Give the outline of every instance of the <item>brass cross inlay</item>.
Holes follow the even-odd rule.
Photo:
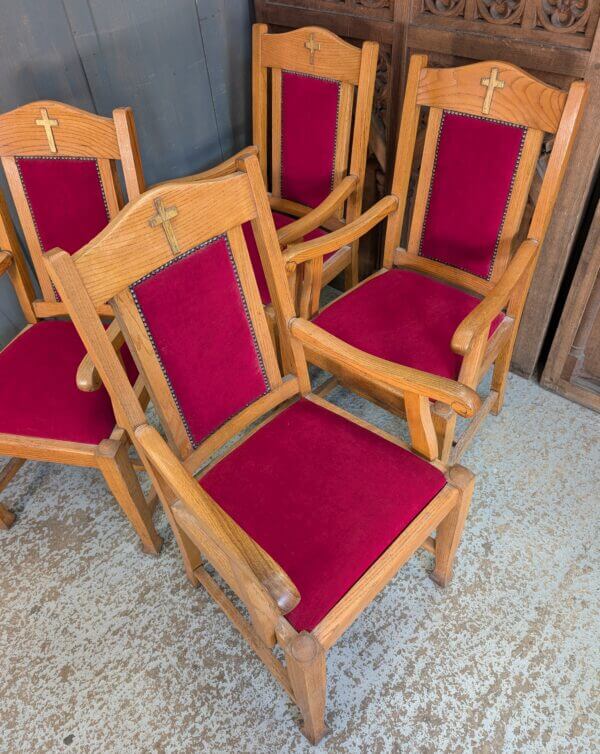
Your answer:
[[[52,128],[60,126],[58,120],[49,118],[47,110],[45,108],[41,108],[40,112],[42,117],[36,120],[35,124],[44,128],[48,142],[49,148],[52,153],[56,153],[57,149]]]
[[[162,226],[164,232],[172,252],[175,256],[179,251],[179,247],[170,221],[178,214],[178,210],[175,206],[171,207],[164,207],[162,200],[159,198],[154,200],[154,205],[158,213],[149,220],[149,225],[152,227]]]
[[[316,51],[320,51],[321,47],[320,43],[316,42],[313,33],[311,33],[308,40],[304,45],[309,51],[310,55],[310,64],[314,66],[315,59],[314,61]]]
[[[499,69],[495,67],[492,67],[490,77],[483,77],[480,82],[482,86],[487,87],[487,90],[482,108],[482,112],[485,114],[489,114],[491,109],[492,102],[496,88],[503,89],[505,85],[504,81],[499,79]]]

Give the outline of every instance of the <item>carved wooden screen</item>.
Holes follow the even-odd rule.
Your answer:
[[[321,25],[355,43],[369,38],[381,43],[371,139],[372,150],[377,159],[379,192],[386,190],[386,174],[390,176],[408,59],[412,53],[427,52],[431,66],[454,66],[476,60],[500,59],[520,66],[547,82],[566,90],[573,79],[586,79],[590,85],[590,96],[579,136],[531,289],[513,359],[513,369],[530,377],[535,367],[559,287],[594,176],[600,148],[600,70],[595,69],[600,60],[600,37],[597,33],[600,5],[596,0],[335,0],[255,0],[257,20],[285,29],[308,25]],[[550,138],[546,143],[546,153],[552,147]],[[539,181],[534,181],[532,193],[539,187]],[[545,169],[543,156],[540,169]]]

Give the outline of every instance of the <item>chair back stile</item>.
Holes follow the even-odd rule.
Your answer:
[[[128,198],[135,199],[145,189],[131,108],[120,108],[114,111],[112,118],[102,117],[59,102],[37,101],[0,115],[0,156],[42,293],[42,301],[32,301],[36,317],[54,316],[66,313],[65,309],[50,281],[43,262],[44,255],[57,245],[72,254],[91,240],[119,211],[124,202],[116,168],[117,161],[121,161]]]
[[[516,244],[545,134],[556,135],[544,186],[555,186],[549,175],[566,167],[565,142],[572,143],[564,129],[573,126],[563,116],[569,108],[580,113],[586,87],[575,81],[568,93],[545,84],[513,65],[497,61],[482,62],[456,68],[428,69],[426,56],[414,55],[411,60],[403,109],[392,191],[399,199],[399,207],[388,225],[385,244],[384,265],[389,268],[394,263],[394,252],[399,245],[407,199],[410,173],[415,154],[416,135],[423,106],[429,109],[424,145],[405,255],[418,259],[421,268],[479,294],[489,292],[506,269]],[[538,201],[528,238],[546,228],[555,202]]]

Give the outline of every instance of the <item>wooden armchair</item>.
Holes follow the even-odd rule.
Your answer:
[[[586,95],[586,84],[574,82],[567,93],[544,84],[511,64],[493,61],[446,69],[427,68],[427,57],[418,55],[411,58],[391,193],[352,223],[319,239],[289,246],[284,256],[291,274],[300,266],[320,265],[324,254],[354,241],[387,216],[383,268],[316,314],[318,290],[304,291],[302,313],[332,335],[370,355],[439,375],[475,389],[493,365],[492,389],[465,433],[454,443],[456,416],[439,400],[432,409],[443,460],[458,461],[488,412],[498,413],[502,406],[514,343],[532,277],[579,124]],[[423,153],[406,248],[399,247],[422,108],[429,108]],[[545,134],[553,135],[553,147],[525,239],[519,244],[519,231]],[[404,413],[403,397],[382,382],[374,386],[340,373],[335,376],[394,412]],[[326,368],[323,358],[314,352],[309,359]],[[311,274],[303,276],[310,288]]]
[[[302,711],[305,735],[315,743],[325,733],[325,653],[417,548],[424,545],[435,553],[434,581],[447,584],[473,488],[473,475],[461,467],[448,468],[436,459],[437,443],[427,401],[440,399],[462,415],[470,416],[480,403],[475,392],[459,384],[360,353],[308,321],[296,318],[259,163],[254,156],[242,159],[235,174],[209,181],[181,181],[156,187],[128,206],[101,236],[72,256],[57,248],[46,257],[50,274],[155,484],[176,537],[191,584],[202,583]],[[303,348],[367,380],[381,381],[405,393],[412,448],[312,394]],[[161,419],[168,443],[149,425],[97,314],[98,309],[110,303]],[[242,229],[245,223],[252,223],[279,328],[290,355],[291,372],[281,373]],[[205,557],[249,610],[248,623],[203,566]],[[214,457],[239,432],[244,436],[222,456]],[[271,651],[277,643],[284,649],[285,665]]]
[[[99,468],[147,552],[158,553],[162,541],[152,525],[152,506],[147,503],[128,457],[129,439],[116,425],[109,394],[102,389],[86,394],[76,388],[76,373],[86,351],[72,324],[64,319],[51,319],[68,313],[52,285],[42,259],[58,243],[71,254],[94,237],[117,214],[123,202],[116,172],[116,160],[121,162],[129,198],[136,198],[144,188],[131,109],[123,108],[114,111],[113,118],[100,117],[55,101],[34,102],[0,116],[0,156],[41,288],[41,297],[36,297],[23,256],[4,198],[0,194],[0,272],[9,274],[28,325],[0,354],[0,455],[13,456],[0,475],[0,489],[4,489],[26,459],[39,460]],[[0,504],[0,527],[7,528],[14,522],[14,514]],[[130,356],[125,349],[122,355],[132,382],[138,376]],[[116,336],[119,330],[111,325],[109,335]],[[105,306],[100,313],[111,314]]]
[[[360,48],[349,44],[328,30],[318,27],[307,27],[284,33],[269,33],[266,24],[254,24],[253,29],[253,148],[246,149],[215,168],[196,175],[195,179],[211,179],[234,171],[238,157],[254,153],[258,154],[265,185],[270,187],[269,200],[281,248],[302,238],[313,239],[356,219],[361,213],[372,105],[379,44],[365,41]],[[314,285],[320,289],[345,269],[346,288],[358,284],[358,241],[333,250],[323,258],[323,265],[313,265]],[[250,224],[243,228],[263,303],[270,305],[270,294]],[[274,318],[269,308],[270,322]]]

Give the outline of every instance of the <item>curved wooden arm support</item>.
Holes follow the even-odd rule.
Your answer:
[[[93,392],[99,389],[102,384],[101,378],[89,354],[86,354],[79,366],[76,376],[76,383],[79,390],[86,392]],[[124,342],[123,336],[117,321],[113,320],[107,329],[106,333],[113,347],[118,354]]]
[[[288,324],[291,335],[313,351],[318,353],[347,373],[406,393],[422,396],[448,404],[460,416],[471,417],[480,406],[480,399],[475,391],[455,381],[391,362],[360,350],[335,337],[313,323],[299,318],[292,318]]]
[[[467,353],[475,339],[482,334],[483,330],[488,330],[495,317],[502,312],[520,282],[535,262],[539,249],[538,241],[534,239],[527,239],[519,247],[503,275],[494,287],[459,325],[454,333],[451,343],[452,350],[463,355]]]
[[[286,615],[300,602],[300,595],[295,585],[281,567],[214,501],[175,456],[156,429],[144,424],[135,428],[135,435],[144,453],[160,476],[195,519],[198,524],[210,539],[216,544],[231,561],[248,569],[274,602],[281,613]]]
[[[184,182],[209,180],[232,174],[238,170],[238,160],[253,155],[258,155],[258,148],[254,145],[246,147],[218,165],[205,171],[176,178],[153,185],[152,188],[161,185]]]
[[[395,196],[391,195],[383,198],[354,221],[337,230],[330,233],[325,236],[306,242],[290,245],[284,253],[287,272],[293,273],[297,265],[316,258],[321,257],[342,247],[361,237],[397,208],[399,199]]]
[[[284,247],[297,240],[319,227],[334,214],[336,210],[355,190],[358,185],[358,177],[354,175],[347,175],[339,184],[319,205],[297,220],[280,229],[277,234],[280,245]]]
[[[8,271],[11,266],[13,262],[13,256],[11,252],[6,250],[0,250],[0,276],[4,275]]]

